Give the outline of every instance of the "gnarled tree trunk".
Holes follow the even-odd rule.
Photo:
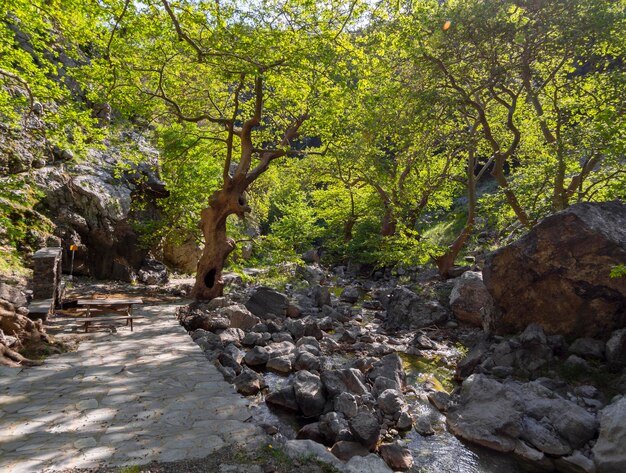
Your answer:
[[[196,299],[209,300],[223,295],[224,282],[221,276],[226,259],[236,246],[233,239],[227,237],[226,226],[227,218],[234,214],[242,218],[249,209],[246,203],[245,190],[242,186],[233,183],[215,192],[209,200],[209,206],[202,211],[200,225],[204,235],[205,245],[203,252],[197,266],[196,279],[191,295]]]

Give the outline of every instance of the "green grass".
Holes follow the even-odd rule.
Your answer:
[[[453,242],[454,240],[462,230],[467,220],[467,215],[465,211],[455,212],[451,211],[448,215],[453,218],[449,219],[441,220],[423,231],[423,238],[438,246],[447,246]]]

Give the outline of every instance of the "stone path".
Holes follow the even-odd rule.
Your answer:
[[[86,468],[106,464],[114,466],[144,464],[153,460],[174,461],[186,458],[201,458],[226,445],[252,443],[260,437],[259,429],[247,421],[250,417],[246,400],[235,392],[176,321],[173,305],[151,305],[135,311],[147,318],[137,320],[134,333],[124,326],[114,334],[101,333],[92,339],[81,342],[78,351],[48,358],[43,366],[25,369],[15,375],[4,369],[0,374],[0,471],[4,473],[54,471],[75,467]]]

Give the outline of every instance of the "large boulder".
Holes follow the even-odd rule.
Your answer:
[[[441,324],[447,321],[449,315],[447,310],[440,304],[437,301],[424,299],[405,287],[397,287],[391,294],[388,302],[387,315],[384,321],[385,328],[389,330],[417,329],[433,325]]]
[[[547,333],[558,333],[574,337],[588,336],[601,337],[614,330],[626,326],[626,278],[610,278],[610,268],[626,261],[626,204],[615,201],[600,203],[580,203],[544,219],[521,239],[488,255],[483,270],[484,282],[502,313],[494,319],[494,329],[501,333],[520,331],[530,323],[540,324]]]
[[[458,320],[474,326],[482,327],[488,330],[488,324],[494,309],[494,305],[493,300],[483,282],[482,273],[471,271],[467,271],[459,278],[457,278],[449,299],[451,309]]]
[[[270,314],[282,317],[286,316],[286,312],[289,305],[289,301],[286,295],[265,286],[261,286],[255,290],[245,305],[250,312],[255,315],[263,318]]]
[[[480,374],[475,374],[463,381],[459,402],[448,410],[447,425],[454,434],[468,441],[505,453],[522,451],[532,452],[538,461],[544,458],[545,454],[552,456],[565,456],[580,448],[596,436],[598,425],[595,416],[576,404],[559,396],[538,382],[522,383],[511,381],[503,383]]]
[[[301,411],[305,417],[311,417],[318,416],[323,412],[326,401],[323,384],[318,376],[305,370],[297,371],[293,384],[293,387],[297,403]]]
[[[600,414],[600,432],[599,437],[593,449],[594,460],[597,468],[597,473],[621,473],[625,471],[626,467],[626,397],[622,397],[603,409]]]

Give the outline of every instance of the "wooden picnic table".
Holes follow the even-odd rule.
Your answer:
[[[104,299],[84,298],[77,299],[78,307],[86,307],[85,317],[81,318],[81,321],[85,322],[85,332],[87,332],[92,322],[99,322],[119,320],[126,320],[126,325],[130,324],[131,331],[133,331],[133,320],[139,317],[132,314],[134,304],[143,304],[142,298],[108,298]]]

